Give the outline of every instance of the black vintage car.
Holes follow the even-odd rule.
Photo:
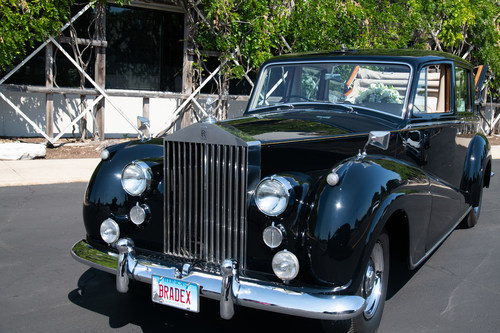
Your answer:
[[[224,121],[198,123],[163,137],[140,140],[109,147],[89,182],[84,201],[83,214],[87,236],[72,247],[73,258],[90,266],[115,274],[117,291],[126,292],[132,279],[152,285],[152,301],[192,311],[200,311],[200,296],[220,300],[220,316],[230,320],[237,306],[248,307],[323,320],[325,328],[350,326],[357,332],[375,331],[381,319],[387,290],[390,262],[403,257],[411,270],[421,264],[457,226],[471,227],[476,224],[480,211],[483,188],[489,185],[491,173],[490,147],[486,137],[478,133],[479,121],[475,98],[477,87],[471,65],[459,58],[443,53],[416,51],[364,51],[360,50],[278,57],[264,63],[243,118]]]

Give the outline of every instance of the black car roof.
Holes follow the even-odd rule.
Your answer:
[[[347,50],[325,51],[306,53],[299,53],[282,55],[269,60],[264,64],[287,61],[310,61],[333,60],[372,60],[398,62],[403,62],[415,65],[423,62],[448,60],[461,63],[470,66],[470,64],[461,58],[446,52],[408,49],[360,49],[358,50]]]

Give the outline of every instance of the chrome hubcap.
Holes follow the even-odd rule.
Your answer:
[[[364,315],[366,319],[372,318],[376,312],[382,296],[384,265],[384,257],[383,248],[380,242],[377,242],[372,251],[366,271],[364,275],[363,288],[363,296],[365,297],[367,305],[364,311]]]

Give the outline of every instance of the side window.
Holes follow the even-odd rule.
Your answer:
[[[449,64],[437,64],[424,67],[419,73],[417,90],[413,106],[413,114],[418,116],[419,115],[439,113],[447,113],[451,111],[450,104],[451,69]]]
[[[471,112],[471,108],[472,106],[470,90],[471,78],[471,71],[461,67],[455,67],[455,105],[458,112]]]

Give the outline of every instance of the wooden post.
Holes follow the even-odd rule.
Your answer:
[[[189,47],[190,29],[191,29],[189,24],[188,13],[184,14],[184,31],[183,54],[183,65],[182,88],[182,94],[191,94],[193,91],[193,55],[189,51]],[[185,111],[182,118],[180,126],[183,128],[191,124],[191,112]],[[190,110],[192,106],[186,106],[186,110]]]
[[[54,80],[53,72],[54,56],[53,47],[53,43],[48,43],[45,48],[45,74],[46,88],[53,88],[53,78]],[[53,138],[54,131],[53,133],[54,126],[53,115],[54,111],[53,102],[53,93],[46,93],[46,132],[49,137]]]
[[[106,9],[104,1],[99,1],[96,3],[95,12],[96,17],[95,24],[95,39],[99,41],[106,41],[106,16]],[[95,81],[100,87],[105,88],[106,56],[106,48],[100,46],[96,48],[95,73]],[[95,116],[96,122],[96,132],[99,140],[101,141],[105,139],[105,101],[104,99],[97,104]]]
[[[150,111],[149,104],[150,106],[150,101],[149,97],[143,97],[143,117],[149,119],[150,117]]]

